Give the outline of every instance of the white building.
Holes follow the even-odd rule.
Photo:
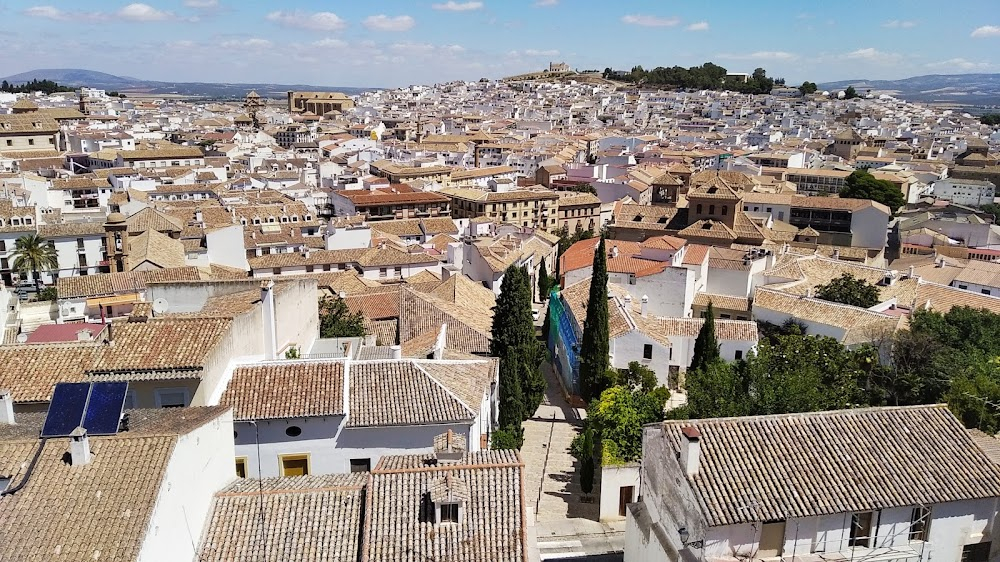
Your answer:
[[[932,193],[936,198],[946,200],[959,205],[978,207],[985,204],[992,204],[994,200],[996,187],[992,182],[984,180],[978,180],[949,178],[937,181],[932,185]]]
[[[995,560],[996,552],[991,543],[1000,493],[1000,469],[997,465],[995,438],[973,435],[942,405],[933,405],[670,422],[644,428],[640,500],[627,506],[625,561],[638,562],[673,560],[874,560],[964,562]]]
[[[489,448],[497,404],[498,362],[492,359],[462,360],[437,360],[391,359],[391,352],[385,361],[327,360],[282,361],[237,367],[220,402],[235,409],[237,471],[243,476],[282,476],[370,471],[386,455],[431,453],[434,437],[448,431],[462,439],[471,453]]]

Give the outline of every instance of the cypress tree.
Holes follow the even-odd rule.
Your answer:
[[[715,331],[714,314],[714,310],[710,301],[706,311],[705,320],[700,330],[695,342],[693,356],[689,371],[694,371],[704,369],[713,362],[721,360],[719,345]]]
[[[537,284],[539,301],[543,301],[548,296],[548,292],[552,283],[549,278],[544,260],[542,260],[539,269]]]
[[[505,428],[511,425],[518,425],[534,412],[528,394],[534,394],[533,381],[538,366],[534,363],[538,356],[531,310],[531,291],[529,279],[526,269],[512,266],[505,271],[500,294],[496,301],[492,328],[491,355],[500,359],[500,399],[499,416],[500,426]]]
[[[607,256],[605,246],[605,238],[602,236],[595,252],[592,277],[584,327],[580,360],[580,387],[582,398],[588,402],[600,395],[602,384],[609,366],[609,326]]]

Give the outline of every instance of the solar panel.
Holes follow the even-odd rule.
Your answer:
[[[91,385],[87,383],[57,383],[54,390],[42,431],[41,437],[62,437],[67,436],[77,427],[81,425]]]
[[[123,410],[128,384],[127,382],[96,382],[91,385],[90,395],[84,417],[83,426],[87,431],[88,435],[114,435],[118,433],[120,420]]]

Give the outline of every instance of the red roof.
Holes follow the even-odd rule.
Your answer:
[[[44,324],[39,326],[32,332],[28,336],[27,343],[42,343],[65,342],[77,341],[78,337],[78,332],[82,330],[91,330],[91,337],[87,339],[95,339],[104,327],[98,324],[78,322],[76,323],[52,324]]]

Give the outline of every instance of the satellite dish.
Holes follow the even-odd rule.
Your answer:
[[[163,314],[167,312],[168,308],[168,304],[165,298],[158,298],[153,301],[152,305],[152,309],[155,314]]]
[[[19,333],[16,337],[16,341],[19,343],[26,343],[29,337],[30,336],[26,333]]]

